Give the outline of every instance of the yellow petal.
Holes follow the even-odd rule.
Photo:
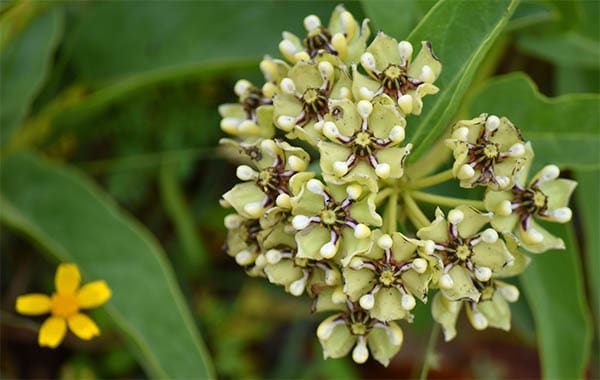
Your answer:
[[[98,327],[94,321],[86,315],[81,313],[78,313],[68,318],[68,325],[70,330],[76,335],[80,338],[84,340],[89,340],[96,336],[100,335],[100,331]]]
[[[81,277],[77,265],[73,264],[61,264],[58,268],[56,273],[55,282],[56,289],[59,294],[73,294],[80,284]]]
[[[41,347],[46,346],[52,348],[56,348],[63,340],[65,336],[66,332],[66,322],[64,318],[58,317],[49,317],[42,325],[39,334],[38,338],[38,342]]]
[[[77,294],[77,298],[78,304],[80,308],[92,308],[97,307],[105,303],[111,296],[111,291],[106,282],[104,281],[96,281],[86,284],[80,288]]]
[[[51,304],[50,297],[44,294],[32,293],[34,294],[28,294],[18,297],[16,301],[16,309],[18,313],[26,315],[38,315],[45,314],[50,312]]]

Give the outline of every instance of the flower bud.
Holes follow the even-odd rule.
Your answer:
[[[367,119],[372,112],[373,110],[373,106],[370,101],[366,100],[360,100],[357,105],[357,110],[360,115],[363,119]]]
[[[498,128],[500,124],[500,120],[497,116],[493,115],[490,115],[487,119],[485,125],[486,130],[491,133],[492,132]]]
[[[366,310],[370,310],[374,307],[375,299],[373,294],[368,293],[359,298],[359,303],[362,308]]]
[[[363,224],[360,223],[355,226],[354,231],[354,236],[358,239],[364,239],[369,237],[371,233],[371,231],[367,225]]]
[[[457,209],[452,209],[448,214],[448,222],[454,225],[461,223],[464,219],[464,213],[461,211]]]
[[[408,294],[403,294],[402,297],[401,301],[402,307],[406,310],[412,310],[416,306],[416,302],[414,297],[412,295]]]
[[[410,114],[412,112],[413,108],[413,99],[411,95],[406,94],[401,96],[400,96],[397,101],[398,106],[399,106],[401,111],[406,115]]]
[[[380,248],[386,250],[391,248],[393,244],[393,241],[390,235],[386,234],[384,234],[378,239],[377,244]]]
[[[370,71],[372,71],[376,70],[376,63],[375,58],[372,53],[367,52],[363,54],[362,55],[360,59],[362,66],[366,69]]]
[[[412,268],[418,273],[420,274],[424,273],[427,269],[428,265],[426,260],[422,258],[415,258],[411,264]]]
[[[375,168],[375,172],[377,176],[383,179],[385,179],[389,177],[391,172],[391,169],[388,163],[379,163]]]
[[[321,26],[321,22],[317,15],[310,15],[304,18],[304,26],[307,31],[312,31],[320,27]]]
[[[248,181],[256,178],[257,174],[252,168],[247,165],[239,165],[236,170],[236,174],[239,179],[243,181]]]
[[[498,239],[498,232],[491,228],[489,228],[484,231],[481,235],[482,240],[487,243],[495,243]]]
[[[362,364],[366,362],[368,360],[369,354],[368,350],[365,343],[364,338],[360,335],[358,342],[353,350],[352,355],[353,361],[357,363],[358,364]]]
[[[295,229],[298,230],[302,230],[308,226],[311,222],[310,218],[304,215],[296,215],[292,220],[292,224]]]

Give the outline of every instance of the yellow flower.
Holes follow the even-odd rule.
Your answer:
[[[100,330],[94,321],[79,310],[94,308],[104,304],[111,296],[111,291],[105,281],[95,281],[84,285],[80,287],[81,277],[78,267],[74,264],[60,264],[57,270],[55,278],[56,291],[52,296],[36,293],[19,296],[16,301],[16,311],[25,315],[39,315],[51,313],[50,317],[45,320],[41,327],[38,338],[39,345],[55,348],[62,342],[66,334],[67,326],[75,335],[84,340],[89,340],[100,334]]]

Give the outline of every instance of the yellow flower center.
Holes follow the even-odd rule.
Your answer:
[[[391,64],[383,72],[387,79],[392,80],[396,80],[402,77],[403,71],[401,67],[400,66]]]
[[[493,159],[497,157],[499,153],[497,146],[494,144],[487,144],[484,149],[483,152],[486,157],[490,159]]]
[[[334,210],[323,210],[320,215],[321,219],[324,224],[331,225],[336,223],[337,221],[337,216]]]
[[[51,309],[52,315],[66,318],[75,314],[79,311],[79,306],[76,298],[74,294],[59,294],[57,293],[52,295],[51,300]]]
[[[361,322],[355,322],[351,324],[351,330],[353,335],[365,335],[367,331],[367,327]]]
[[[539,191],[536,191],[533,198],[533,202],[535,207],[539,208],[543,208],[546,204],[546,202],[547,198],[545,194]]]
[[[469,246],[467,245],[462,245],[456,248],[456,256],[460,259],[464,261],[464,260],[468,259],[471,254],[471,250]]]
[[[395,281],[395,276],[393,271],[389,270],[385,270],[380,274],[379,281],[385,286],[391,286]]]

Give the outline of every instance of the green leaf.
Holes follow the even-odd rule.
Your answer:
[[[579,184],[575,194],[577,202],[577,206],[575,210],[576,215],[580,220],[583,232],[583,248],[588,285],[591,297],[591,301],[593,313],[596,319],[596,325],[600,327],[600,254],[600,237],[598,233],[600,230],[600,208],[598,200],[598,194],[600,194],[600,171],[575,171],[575,177]],[[600,338],[600,332],[597,332],[599,336]]]
[[[37,17],[21,32],[9,40],[0,55],[0,99],[2,99],[2,107],[0,107],[0,144],[4,144],[15,130],[19,127],[29,111],[35,97],[48,75],[54,51],[61,38],[63,31],[63,14],[61,9],[54,8]]]
[[[532,25],[551,20],[556,16],[550,6],[539,1],[521,1],[518,6],[508,24],[505,31],[513,31],[528,27]]]
[[[534,317],[542,367],[542,374],[545,379],[569,379],[584,378],[590,352],[592,328],[589,313],[585,300],[585,293],[574,232],[572,225],[554,225],[548,228],[551,232],[565,239],[566,251],[551,251],[535,256],[526,271],[520,277],[521,283]]]
[[[386,34],[395,38],[399,41],[406,39],[417,23],[424,15],[435,3],[435,1],[424,1],[406,0],[402,1],[390,0],[369,1],[363,0],[362,5],[365,12],[366,16],[372,20],[372,30],[384,31]]]
[[[174,273],[157,241],[141,226],[123,212],[88,179],[80,173],[49,162],[28,152],[9,156],[2,164],[2,175],[11,180],[0,183],[0,202],[2,222],[27,236],[60,261],[77,263],[86,279],[105,279],[114,293],[106,308],[115,322],[133,342],[143,355],[143,363],[150,377],[171,378],[212,378],[212,367],[189,310],[176,283]]]
[[[522,130],[524,139],[531,141],[536,155],[535,163],[538,167],[549,163],[583,169],[599,168],[600,137],[598,133],[598,125],[600,125],[600,94],[578,94],[566,95],[554,98],[548,98],[538,92],[532,80],[522,73],[515,73],[492,79],[471,96],[470,115],[474,116],[484,112],[507,117]]]
[[[305,31],[301,22],[306,15],[313,13],[319,16],[323,23],[327,23],[336,4],[329,2],[302,2],[270,3],[262,1],[225,2],[209,1],[149,2],[142,7],[132,2],[113,1],[88,3],[80,10],[81,14],[65,42],[65,53],[79,81],[94,86],[96,90],[76,107],[60,117],[60,123],[71,125],[80,125],[92,115],[144,88],[169,81],[196,79],[231,71],[235,69],[253,67],[257,72],[260,59],[267,53],[280,58],[277,46],[281,39],[281,31],[286,30],[302,35]]]
[[[433,96],[428,96],[424,101],[423,113],[417,118],[409,118],[407,129],[410,141],[416,146],[408,159],[414,161],[427,151],[444,130],[453,117],[481,61],[498,36],[516,8],[517,0],[510,0],[483,2],[443,0],[434,6],[411,34],[408,39],[416,46],[420,45],[420,41],[431,41],[433,48],[443,65],[442,73],[435,84],[440,88],[440,92]]]
[[[582,34],[575,31],[568,31],[570,32],[545,34],[539,36],[531,34],[525,35],[518,39],[518,47],[528,53],[556,64],[592,68],[597,68],[600,61],[600,42],[594,40]]]

